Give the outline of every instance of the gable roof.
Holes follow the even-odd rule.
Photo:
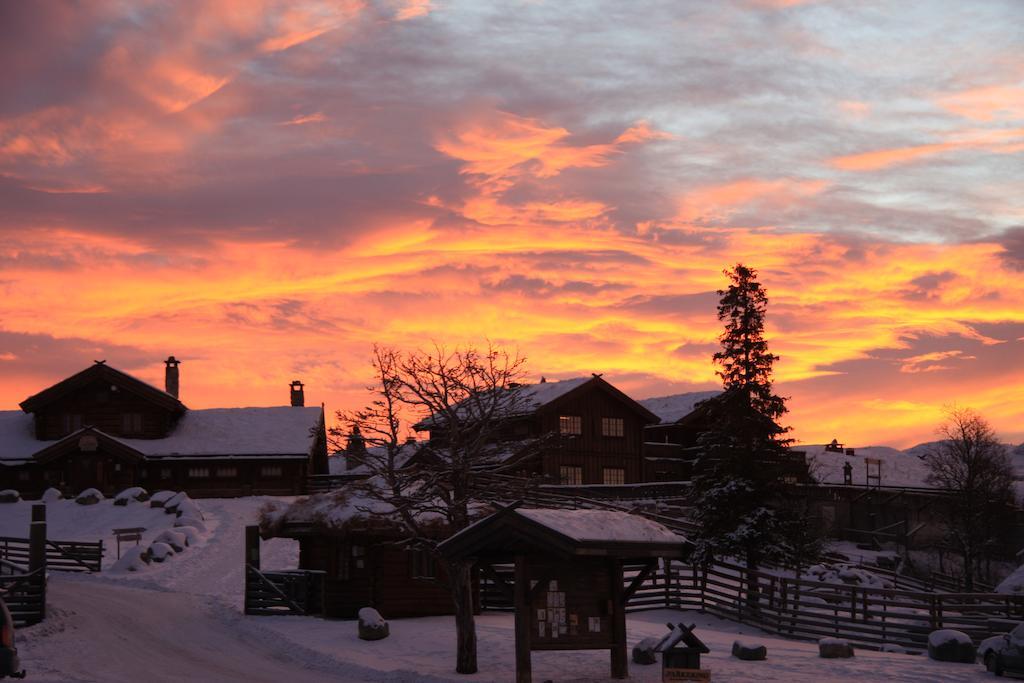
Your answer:
[[[79,450],[83,439],[91,437],[95,439],[93,443],[96,448],[102,447],[103,452],[112,454],[131,462],[140,462],[144,460],[144,454],[119,440],[93,427],[84,427],[55,442],[46,442],[50,444],[35,453],[32,457],[36,462],[45,463],[51,461],[67,453]]]
[[[32,413],[97,380],[102,380],[141,397],[171,412],[180,413],[187,411],[186,406],[174,396],[152,385],[114,368],[103,362],[97,362],[83,370],[25,399],[20,406],[25,413]]]
[[[19,411],[0,411],[0,464],[12,465],[27,461],[53,448],[66,446],[70,439],[88,431],[102,436],[102,443],[114,449],[123,448],[152,458],[238,456],[307,456],[312,452],[323,423],[322,407],[302,407],[282,406],[263,408],[224,408],[188,411],[179,420],[173,431],[167,437],[156,439],[132,439],[113,436],[91,427],[86,427],[68,436],[55,440],[39,440],[35,438],[33,416]]]
[[[659,417],[662,423],[671,423],[679,420],[692,412],[700,402],[713,398],[721,394],[722,390],[715,390],[690,392],[658,397],[652,397],[637,401],[643,406],[651,411]]]
[[[513,505],[468,527],[439,545],[442,555],[452,558],[493,555],[509,555],[524,552],[572,556],[637,558],[642,557],[681,557],[688,540],[655,521],[628,512],[611,510],[521,508]]]

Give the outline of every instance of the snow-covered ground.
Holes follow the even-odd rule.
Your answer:
[[[355,622],[301,617],[248,617],[241,615],[244,526],[254,523],[265,498],[199,500],[210,531],[199,544],[141,573],[82,575],[50,573],[48,620],[16,634],[23,662],[33,681],[231,681],[511,681],[513,674],[513,617],[508,614],[485,613],[478,618],[480,673],[469,677],[454,674],[454,627],[451,617],[393,620],[389,639],[373,642],[358,640]],[[666,621],[693,623],[712,652],[703,659],[717,681],[837,681],[946,682],[986,680],[981,665],[938,664],[923,657],[859,651],[853,660],[825,660],[818,658],[815,644],[768,637],[751,628],[696,613],[661,610],[629,615],[628,626],[630,646],[645,637],[663,635]],[[174,517],[140,503],[118,508],[106,501],[91,507],[62,502],[48,506],[51,537],[86,540],[106,539],[114,526],[147,526],[147,540],[170,526]],[[608,653],[600,651],[534,652],[534,681],[608,681]],[[261,545],[264,568],[293,568],[297,563],[296,543],[277,539]],[[0,534],[20,536],[27,534],[29,503],[0,506]],[[729,656],[732,640],[740,636],[745,641],[758,641],[769,647],[767,662],[742,662]],[[629,665],[633,681],[660,681],[660,666]]]

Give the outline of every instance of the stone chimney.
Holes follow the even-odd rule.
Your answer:
[[[165,362],[166,367],[165,374],[165,391],[176,398],[179,398],[179,365],[181,361],[177,360],[172,354]]]
[[[344,451],[346,470],[351,470],[365,463],[365,457],[367,453],[365,442],[358,425],[353,425],[352,430],[349,435],[347,441]]]
[[[304,386],[302,382],[298,380],[293,380],[290,385],[290,398],[291,406],[296,407],[304,407]]]

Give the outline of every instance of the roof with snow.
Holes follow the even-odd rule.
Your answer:
[[[158,439],[132,439],[113,436],[90,427],[57,440],[39,440],[35,438],[33,416],[19,411],[0,411],[0,463],[14,464],[31,459],[38,453],[76,436],[87,429],[101,434],[148,457],[162,457],[308,455],[314,447],[322,414],[321,407],[284,407],[224,408],[188,411],[180,419],[174,429],[167,437]]]
[[[474,524],[443,542],[439,547],[442,554],[451,558],[478,556],[507,557],[518,554],[554,554],[563,556],[618,557],[682,557],[689,541],[655,521],[624,511],[583,509],[577,510],[509,507]]]
[[[637,401],[643,406],[659,417],[662,423],[675,422],[693,411],[697,403],[712,398],[721,394],[721,390],[711,390],[707,391],[690,392],[660,397],[653,397]]]
[[[19,406],[27,413],[35,412],[72,392],[98,379],[144,398],[151,402],[175,413],[183,412],[188,409],[178,398],[167,392],[124,372],[110,366],[103,361],[97,361],[92,365],[25,399]]]

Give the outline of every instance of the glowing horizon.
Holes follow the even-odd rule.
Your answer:
[[[304,380],[308,405],[324,402],[329,412],[366,403],[371,345],[502,343],[526,355],[532,379],[600,374],[635,398],[715,388],[716,305],[723,269],[739,261],[758,269],[769,294],[768,336],[797,440],[906,447],[932,438],[946,405],[979,409],[1007,442],[1024,442],[1024,57],[1012,31],[1024,16],[1012,3],[973,7],[912,3],[886,13],[868,3],[729,1],[572,12],[572,3],[376,2],[220,2],[198,6],[18,5],[0,30],[4,96],[0,111],[0,409],[14,409],[25,398],[100,358],[161,387],[163,357],[182,358],[182,400],[192,408],[286,404],[288,381]],[[958,61],[928,58],[940,38]]]

